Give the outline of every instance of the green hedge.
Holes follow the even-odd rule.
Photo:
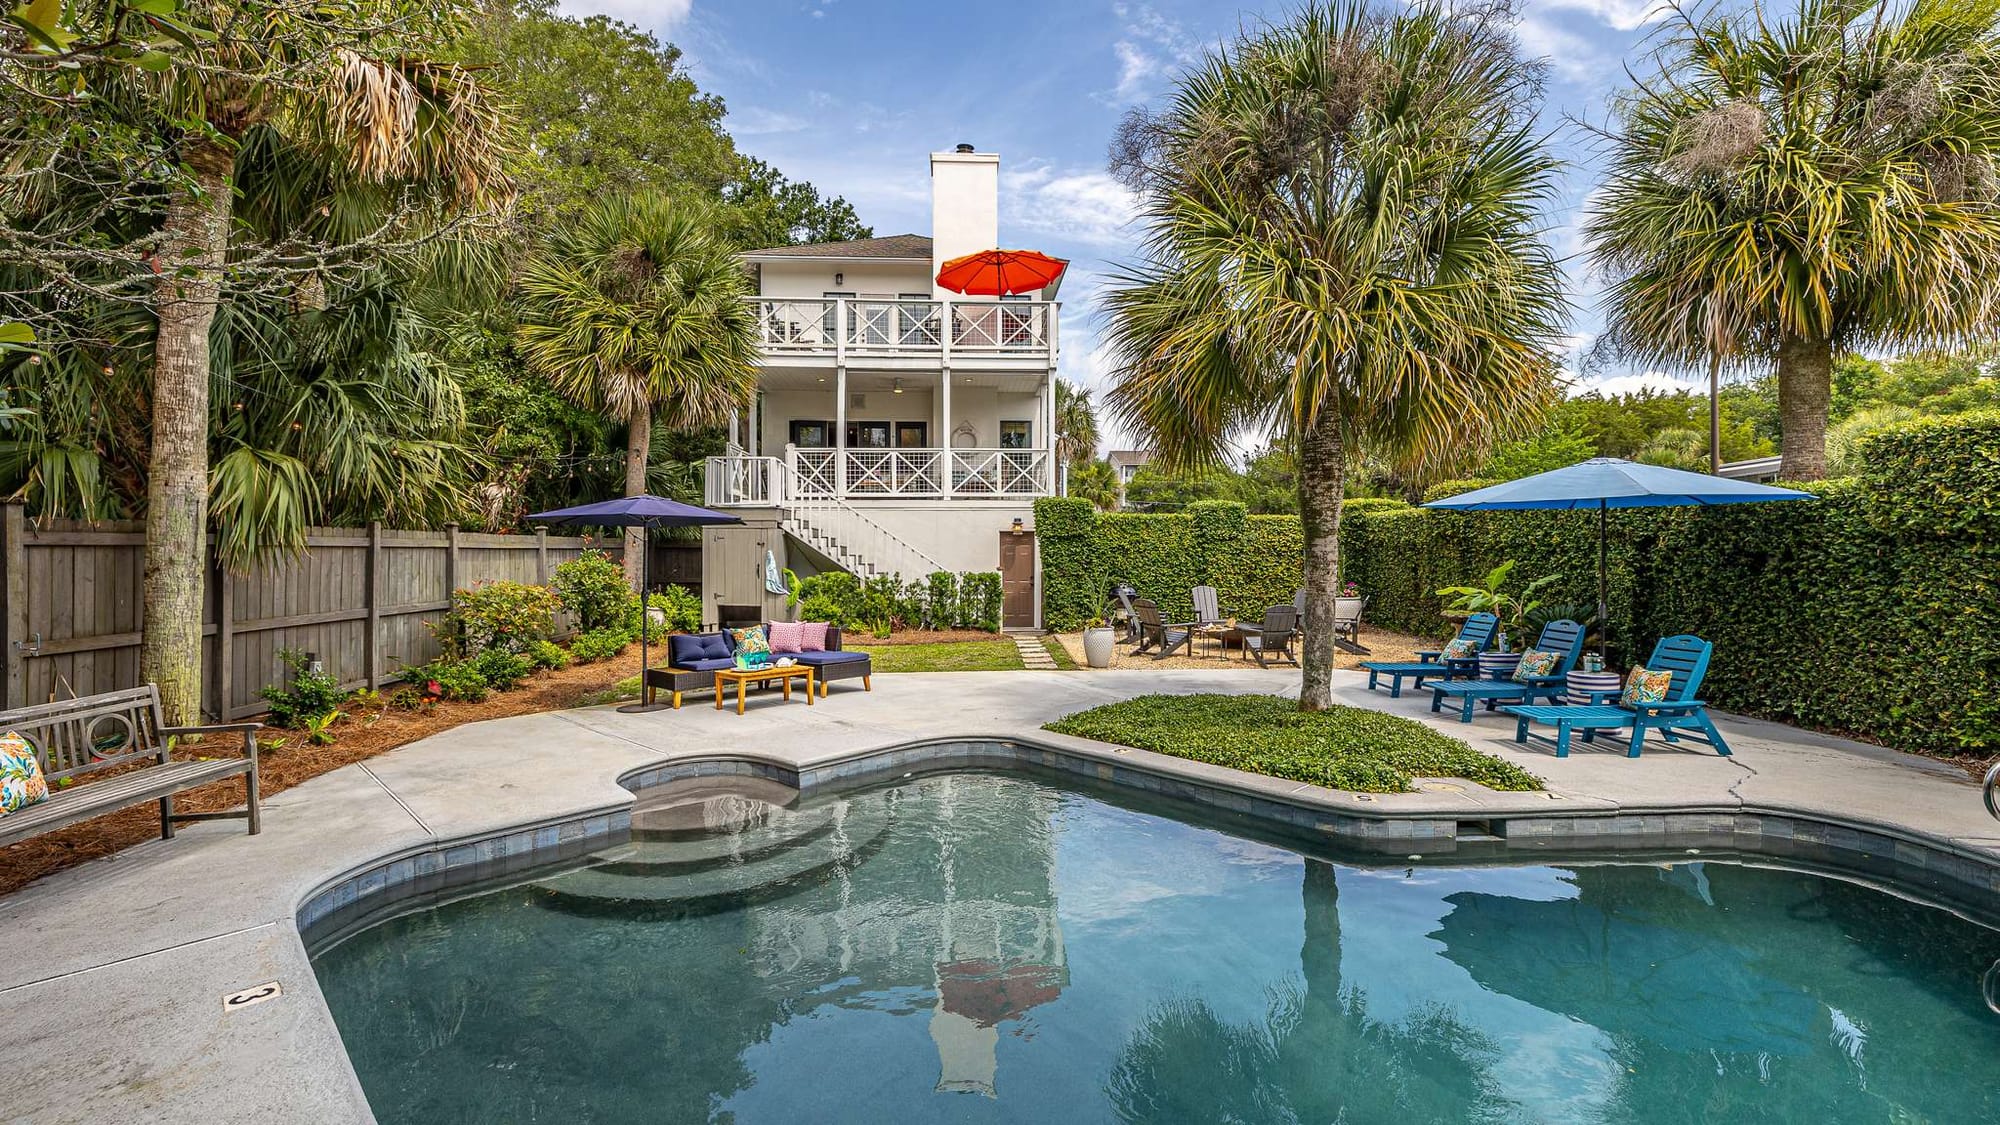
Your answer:
[[[1614,663],[1643,659],[1660,636],[1695,632],[1717,645],[1705,696],[1720,707],[1939,753],[2000,753],[2000,458],[2000,412],[1984,412],[1893,427],[1864,441],[1860,477],[1813,486],[1818,502],[1617,511],[1608,516],[1611,634]],[[1429,638],[1447,632],[1435,589],[1476,578],[1505,558],[1519,559],[1522,576],[1562,575],[1550,600],[1588,608],[1596,604],[1597,515],[1587,512],[1459,513],[1350,500],[1342,519],[1342,574],[1369,595],[1369,623]],[[1109,515],[1083,520],[1053,508],[1055,531],[1039,504],[1045,592],[1092,605],[1110,581],[1129,580],[1171,614],[1188,614],[1187,589],[1200,583],[1217,585],[1225,612],[1246,615],[1290,598],[1299,581],[1302,540],[1296,517],[1243,517],[1220,506],[1195,505],[1187,515]],[[1053,599],[1044,610],[1052,628],[1074,628],[1081,620]],[[1439,491],[1456,492],[1485,482],[1457,482]]]

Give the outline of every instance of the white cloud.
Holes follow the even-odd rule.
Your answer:
[[[744,136],[753,136],[797,132],[807,128],[809,121],[797,115],[759,107],[752,106],[729,111],[726,126],[733,135]]]
[[[1115,92],[1119,99],[1133,99],[1144,87],[1148,79],[1158,72],[1160,64],[1157,59],[1129,41],[1120,40],[1113,47],[1120,64],[1120,72]]]
[[[1610,376],[1595,376],[1579,380],[1569,388],[1571,396],[1594,392],[1610,397],[1650,389],[1658,391],[1697,391],[1705,393],[1706,384],[1704,379],[1693,376],[1676,376],[1659,370]]]
[[[1137,211],[1136,196],[1106,172],[1098,171],[1058,172],[1046,163],[1030,163],[1002,175],[1002,206],[1005,217],[1004,226],[1010,230],[1074,239],[1096,245],[1123,247],[1131,242],[1128,226]]]
[[[1156,80],[1165,77],[1174,65],[1186,65],[1197,60],[1200,54],[1199,44],[1180,23],[1164,15],[1150,4],[1113,3],[1112,11],[1120,26],[1120,35],[1112,47],[1119,65],[1119,74],[1109,99],[1123,103],[1142,99],[1150,94]]]
[[[693,0],[562,0],[560,7],[564,14],[575,16],[602,15],[653,31],[671,30],[687,18],[692,9]]]
[[[1670,10],[1664,0],[1552,0],[1547,5],[1534,5],[1565,9],[1585,13],[1605,25],[1620,31],[1633,31],[1664,16]]]

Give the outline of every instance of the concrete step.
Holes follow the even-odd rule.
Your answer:
[[[578,913],[613,913],[666,908],[712,910],[746,901],[766,901],[791,895],[819,881],[837,868],[857,866],[877,851],[895,821],[895,790],[885,790],[826,802],[833,810],[822,830],[807,838],[764,849],[741,862],[680,863],[671,853],[688,845],[651,842],[608,851],[605,862],[531,884],[545,906]]]

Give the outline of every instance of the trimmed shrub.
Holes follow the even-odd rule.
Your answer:
[[[495,691],[507,691],[517,687],[533,668],[532,664],[528,657],[491,647],[469,662],[485,681],[488,687]]]
[[[966,572],[959,579],[960,592],[957,619],[958,627],[978,629],[989,632],[998,632],[1002,622],[1003,594],[1001,575],[997,572]]]
[[[569,654],[562,648],[551,641],[541,640],[530,645],[524,654],[534,668],[541,670],[559,670],[568,666],[571,659]]]
[[[1503,482],[1494,480],[1475,478],[1467,478],[1441,481],[1428,487],[1423,494],[1423,502],[1427,503],[1494,485]]]
[[[570,656],[576,663],[592,663],[615,656],[634,640],[633,633],[621,628],[604,628],[583,633],[575,638],[570,644]]]
[[[439,660],[428,665],[418,666],[404,670],[404,678],[427,694],[434,694],[440,699],[464,702],[481,702],[488,696],[488,682],[474,661]]]
[[[950,571],[935,571],[927,576],[924,600],[924,620],[927,627],[935,629],[950,629],[956,618],[959,593],[957,577]]]
[[[505,581],[489,581],[453,593],[451,610],[432,627],[447,657],[474,658],[491,649],[517,654],[536,640],[546,639],[554,630],[554,615],[562,606],[555,592],[548,587]]]
[[[578,630],[587,632],[622,624],[628,619],[635,598],[626,582],[622,568],[603,551],[586,551],[578,558],[558,565],[552,574],[551,585],[561,600],[562,606],[575,615]]]
[[[1109,596],[1108,579],[1104,576],[1097,552],[1098,513],[1090,501],[1074,498],[1043,498],[1034,502],[1034,514],[1042,572],[1043,621],[1046,628],[1060,632],[1075,631],[1099,613]]]
[[[659,619],[658,623],[647,624],[653,619],[640,612],[638,598],[631,599],[625,631],[632,637],[637,637],[644,626],[648,641],[658,642],[666,633],[698,631],[702,624],[702,606],[699,596],[678,585],[669,585],[663,591],[648,595],[647,606]]]

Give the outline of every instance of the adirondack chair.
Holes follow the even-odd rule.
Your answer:
[[[1136,591],[1130,584],[1121,583],[1114,588],[1114,593],[1121,606],[1126,633],[1125,642],[1135,644],[1141,640],[1139,621],[1133,602]]]
[[[1221,633],[1219,627],[1223,621],[1219,606],[1219,595],[1216,587],[1204,585],[1191,588],[1190,597],[1195,612],[1196,640],[1207,639],[1213,642],[1219,647],[1221,643]]]
[[[1417,650],[1418,660],[1407,662],[1362,662],[1361,667],[1369,672],[1368,688],[1373,691],[1378,685],[1380,677],[1389,677],[1392,698],[1399,698],[1403,679],[1408,676],[1413,679],[1415,687],[1422,688],[1426,679],[1478,678],[1478,667],[1476,659],[1441,661],[1442,650]],[[1473,641],[1475,651],[1482,651],[1490,645],[1497,628],[1497,617],[1490,613],[1477,613],[1468,617],[1461,627],[1458,636]]]
[[[1502,703],[1532,704],[1538,696],[1547,696],[1552,705],[1565,690],[1567,673],[1574,667],[1584,648],[1585,630],[1578,622],[1560,619],[1545,626],[1534,649],[1558,654],[1558,662],[1550,674],[1524,678],[1451,680],[1429,684],[1433,696],[1430,710],[1440,713],[1447,698],[1460,701],[1460,720],[1468,723],[1472,720],[1475,704],[1483,702],[1489,711]]]
[[[1710,745],[1723,757],[1732,753],[1706,712],[1705,703],[1696,696],[1712,654],[1713,644],[1689,634],[1663,638],[1643,666],[1652,671],[1672,671],[1672,681],[1664,702],[1627,705],[1512,706],[1504,709],[1518,719],[1515,742],[1526,743],[1531,722],[1556,726],[1555,756],[1568,756],[1572,731],[1581,731],[1585,742],[1593,741],[1597,731],[1630,729],[1628,757],[1639,758],[1648,730],[1659,730],[1669,743],[1689,737]]]
[[[1136,598],[1132,604],[1139,623],[1140,642],[1133,655],[1138,655],[1154,649],[1154,659],[1163,659],[1188,646],[1194,634],[1194,622],[1165,623],[1155,602],[1146,598]]]
[[[1243,637],[1243,643],[1246,653],[1254,658],[1260,667],[1267,667],[1267,656],[1281,657],[1295,665],[1299,663],[1290,645],[1297,634],[1298,613],[1291,604],[1270,606],[1265,612],[1261,626],[1239,625],[1237,630]]]

